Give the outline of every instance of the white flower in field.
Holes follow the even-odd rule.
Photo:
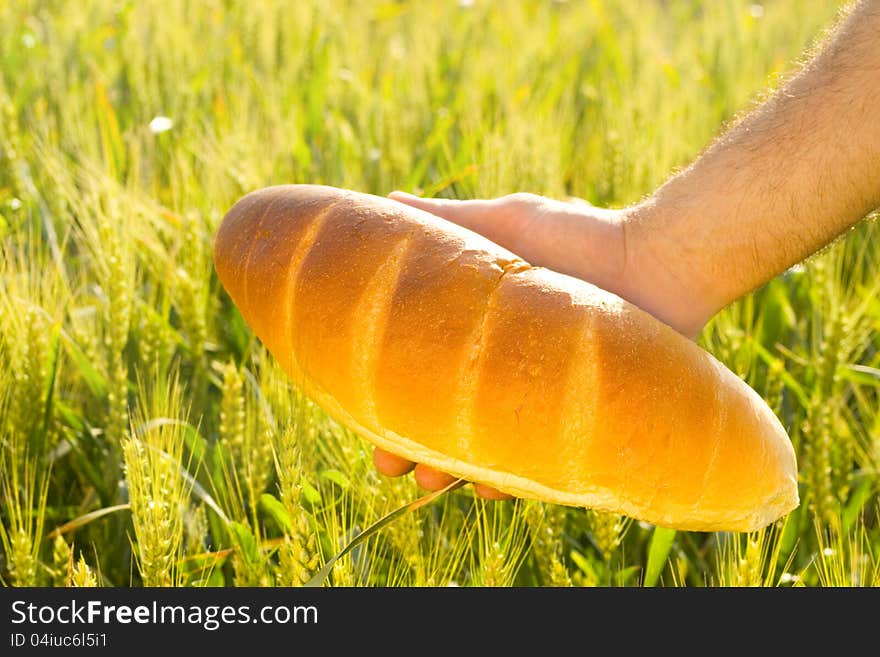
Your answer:
[[[475,0],[458,0],[458,3],[459,7],[464,8],[468,8],[472,7],[475,3]]]
[[[166,116],[158,115],[151,120],[148,127],[153,134],[158,134],[170,130],[174,125],[174,121],[170,118]]]
[[[786,584],[798,582],[800,578],[798,576],[791,573],[786,572],[781,575],[780,579],[780,583]]]
[[[764,16],[764,7],[759,4],[751,4],[748,10],[749,14],[752,18],[758,19]]]
[[[22,207],[22,203],[20,199],[16,198],[13,198],[7,202],[11,210],[16,211]]]
[[[369,161],[374,162],[378,161],[381,157],[382,153],[380,149],[376,148],[371,148],[368,152],[368,157]]]
[[[831,547],[827,547],[823,549],[823,555],[826,557],[830,557],[834,556],[835,552],[834,549],[830,548]]]

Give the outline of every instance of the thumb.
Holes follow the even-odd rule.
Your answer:
[[[491,210],[493,206],[493,201],[483,200],[461,200],[426,198],[419,197],[402,191],[394,191],[389,194],[389,198],[407,205],[423,210],[477,232],[483,233],[487,227],[487,223],[491,220]]]

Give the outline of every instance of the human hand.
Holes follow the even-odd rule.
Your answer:
[[[875,166],[880,152],[880,104],[876,103],[876,72],[880,63],[878,0],[856,3],[825,46],[783,88],[739,121],[689,166],[680,171],[643,202],[621,210],[605,210],[580,202],[563,202],[528,194],[515,194],[492,200],[460,201],[421,198],[395,191],[390,198],[433,213],[478,232],[535,265],[581,278],[625,299],[692,339],[715,313],[832,241],[880,204],[880,168]],[[401,474],[415,466],[379,453],[375,458],[380,471]],[[435,484],[434,474],[416,466],[416,479],[425,486]]]
[[[376,447],[374,451],[374,463],[378,471],[387,476],[395,477],[404,475],[413,470],[416,482],[424,489],[434,491],[442,489],[453,483],[457,479],[449,474],[429,467],[423,464],[418,464]],[[474,483],[475,492],[482,498],[497,500],[509,499],[513,496],[501,492],[494,488],[478,483]],[[463,480],[460,485],[464,485]]]
[[[531,264],[580,278],[611,291],[620,290],[625,271],[625,246],[622,226],[628,211],[599,208],[581,199],[561,201],[529,193],[517,193],[490,200],[457,200],[422,198],[402,192],[391,192],[390,198],[431,213],[476,232],[514,253]]]

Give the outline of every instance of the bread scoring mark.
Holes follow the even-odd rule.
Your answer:
[[[379,427],[375,397],[373,393],[377,367],[377,360],[381,344],[383,331],[388,321],[388,317],[395,291],[402,269],[402,264],[414,241],[413,234],[408,234],[393,247],[389,256],[380,266],[366,288],[357,306],[351,328],[352,337],[351,368],[351,377],[358,385],[361,402],[361,417],[368,426]]]
[[[261,231],[266,218],[271,210],[278,201],[280,196],[278,194],[267,203],[263,212],[257,221],[256,227],[252,235],[250,247],[247,252],[242,273],[242,303],[238,306],[249,315],[251,311],[249,299],[250,279],[250,270],[252,262],[252,257],[261,238]]]
[[[284,305],[283,312],[283,333],[288,345],[296,345],[293,327],[293,318],[295,303],[295,291],[304,260],[316,241],[319,230],[323,226],[330,211],[337,205],[346,199],[343,196],[330,204],[313,217],[301,236],[290,262],[288,269],[284,292],[282,296]],[[303,370],[299,367],[297,355],[295,349],[289,349],[291,370],[302,374]]]
[[[695,509],[699,508],[700,500],[705,492],[712,486],[712,478],[717,462],[721,446],[721,434],[727,422],[727,416],[729,403],[727,400],[728,388],[723,379],[723,372],[719,370],[716,362],[711,361],[712,371],[716,379],[715,391],[716,399],[716,406],[713,425],[711,433],[712,447],[711,455],[706,466],[700,489],[701,493],[694,505]]]
[[[597,366],[598,356],[595,344],[595,313],[583,312],[584,317],[581,335],[576,351],[571,356],[572,367],[569,368],[563,389],[565,393],[562,405],[560,428],[561,438],[560,444],[565,453],[559,455],[568,465],[569,469],[566,475],[569,481],[590,482],[591,476],[587,471],[592,465],[584,461],[583,454],[590,452],[588,443],[596,434],[595,427],[600,385],[597,381]]]
[[[471,347],[463,365],[459,378],[459,384],[455,393],[455,399],[459,400],[455,413],[455,430],[458,438],[460,453],[468,453],[469,447],[465,442],[474,436],[477,393],[483,357],[487,346],[487,338],[490,332],[490,318],[494,315],[499,289],[505,276],[511,273],[519,273],[530,269],[531,265],[521,260],[499,259],[494,263],[500,270],[493,288],[487,298],[482,318],[471,336]]]

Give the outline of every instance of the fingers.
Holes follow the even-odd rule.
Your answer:
[[[415,479],[422,488],[432,491],[440,490],[453,483],[457,478],[447,473],[433,469],[423,464],[417,465],[413,462],[379,448],[375,448],[373,456],[374,465],[380,473],[390,477],[396,477],[401,476],[415,469]],[[475,492],[481,497],[490,500],[503,500],[512,499],[512,496],[486,485],[474,483]],[[468,482],[461,481],[456,488]]]
[[[422,464],[418,464],[415,468],[415,478],[418,484],[424,489],[433,491],[442,489],[454,482],[457,478],[449,474],[436,470]],[[475,492],[482,498],[490,500],[503,500],[512,499],[512,496],[484,484],[474,483]],[[458,487],[468,482],[461,481]]]
[[[493,201],[485,200],[462,200],[423,198],[401,191],[395,191],[388,195],[391,199],[425,211],[463,226],[474,231],[483,233],[487,224],[491,219],[491,210],[494,206]]]
[[[373,458],[374,464],[378,471],[386,476],[395,477],[403,475],[411,471],[415,467],[415,463],[379,448],[375,448]]]
[[[418,464],[415,468],[414,475],[415,479],[419,486],[427,490],[434,491],[439,490],[448,486],[454,482],[457,478],[447,473],[436,470],[423,464]],[[462,481],[460,486],[467,482]]]
[[[502,492],[496,489],[483,484],[474,483],[475,492],[482,498],[490,500],[504,500],[513,499],[513,496]]]

